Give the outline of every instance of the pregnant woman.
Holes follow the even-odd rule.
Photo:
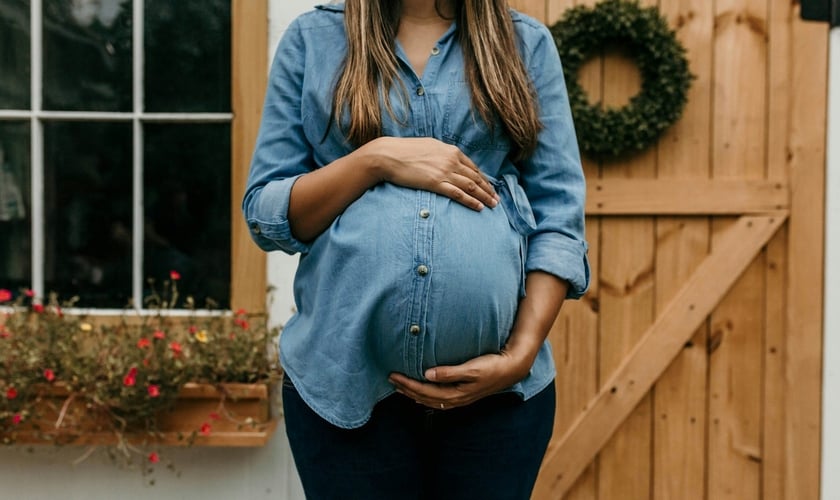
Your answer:
[[[564,299],[581,297],[590,280],[583,231],[584,182],[561,66],[552,37],[543,24],[509,9],[506,0],[350,0],[320,6],[294,20],[280,43],[271,71],[260,132],[242,207],[251,233],[260,248],[301,254],[294,285],[297,312],[284,328],[280,345],[284,370],[283,399],[287,434],[308,499],[528,499],[553,428],[555,369],[546,337]]]

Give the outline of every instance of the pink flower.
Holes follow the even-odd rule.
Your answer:
[[[17,391],[14,387],[11,387],[7,389],[6,395],[7,399],[11,400],[16,398],[18,396],[18,392]]]
[[[181,278],[181,276],[179,272],[174,270],[171,270],[170,273],[170,278],[174,281],[180,280]]]
[[[211,426],[208,422],[204,422],[201,426],[200,429],[200,433],[205,436],[209,436],[211,433]]]
[[[136,367],[132,367],[124,377],[123,382],[124,386],[130,387],[135,385],[136,381],[137,369]]]
[[[151,340],[147,338],[142,338],[138,340],[137,345],[138,348],[143,349],[148,348],[151,344]]]
[[[44,377],[47,381],[51,382],[55,379],[55,375],[53,370],[48,368],[49,369],[45,369],[43,373]]]
[[[151,384],[147,387],[148,393],[151,398],[155,398],[160,396],[160,389],[158,385],[155,385]]]
[[[20,414],[16,414],[12,416],[12,423],[15,425],[19,425],[22,420],[22,415]]]
[[[182,346],[177,342],[171,342],[169,346],[173,353],[174,357],[179,357],[182,353]]]
[[[12,294],[9,290],[5,289],[0,289],[0,303],[10,301],[12,298]]]
[[[159,454],[156,452],[151,452],[148,456],[148,461],[151,463],[155,464],[159,462],[160,460]]]
[[[34,291],[30,289],[26,289],[24,292],[24,294],[25,296],[30,298],[34,297]]]
[[[153,338],[159,340],[161,340],[165,338],[165,334],[164,332],[160,330],[156,330],[153,334]]]
[[[33,304],[32,307],[33,311],[39,314],[44,312],[44,306],[41,304]]]

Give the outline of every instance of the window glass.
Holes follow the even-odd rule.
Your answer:
[[[211,299],[220,307],[229,307],[230,284],[230,209],[231,205],[230,182],[230,124],[162,124],[145,126],[144,201],[145,224],[144,233],[144,277],[154,278],[157,283],[168,278],[170,271],[177,271],[181,275],[180,294],[194,296],[197,307],[204,307],[207,299]]]
[[[78,294],[80,307],[122,307],[127,305],[131,295],[132,269],[132,125],[125,123],[89,123],[68,122],[45,124],[45,162],[44,179],[45,213],[45,292],[56,291],[63,299]]]
[[[132,29],[131,24],[132,4],[131,0],[44,0],[43,70],[44,74],[44,108],[51,110],[86,111],[132,111]]]
[[[231,0],[145,0],[145,82],[146,110],[152,112],[230,112],[231,36]]]
[[[0,288],[9,289],[16,293],[20,289],[31,288],[31,235],[30,128],[27,122],[0,122]]]
[[[30,109],[30,2],[26,0],[1,0],[0,5],[0,109]]]

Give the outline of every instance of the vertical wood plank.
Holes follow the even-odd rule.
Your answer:
[[[550,337],[558,372],[556,382],[558,402],[554,433],[555,440],[562,436],[598,389],[598,341],[599,305],[600,217],[587,217],[586,236],[589,243],[589,257],[593,279],[589,291],[580,301],[567,302]],[[593,462],[563,497],[567,500],[593,500],[597,499],[596,466]],[[582,69],[579,76],[584,87],[592,98],[598,101],[601,97],[601,64],[587,66]],[[547,24],[552,24],[561,18],[564,11],[583,1],[579,0],[544,0]],[[543,478],[552,474],[552,470],[543,470],[534,493],[536,499],[555,498],[552,492],[546,491],[543,485],[547,482]],[[583,157],[583,167],[587,179],[596,179],[599,175],[599,164]],[[594,0],[586,0],[591,4]]]
[[[786,325],[785,316],[786,306],[785,302],[788,228],[783,227],[769,245],[767,251],[766,274],[767,300],[765,318],[765,326],[763,407],[762,468],[761,478],[762,500],[784,500],[786,471],[785,396]],[[791,42],[791,31],[794,13],[792,3],[786,0],[770,0],[768,31],[768,101],[767,178],[773,180],[788,180],[788,154],[790,127],[790,92],[792,92],[790,74],[792,61]]]
[[[765,273],[767,295],[765,313],[765,326],[762,421],[763,433],[762,447],[763,453],[761,481],[762,500],[781,500],[785,498],[785,415],[785,337],[786,333],[785,310],[785,303],[787,252],[788,230],[783,226],[767,246]]]
[[[786,354],[786,422],[786,500],[815,500],[819,498],[820,448],[823,273],[824,249],[824,208],[828,27],[823,23],[808,23],[800,21],[798,1],[794,8],[791,37],[792,42],[790,76],[793,91],[789,93],[790,124],[788,169],[791,187],[791,217],[789,222]]]
[[[232,235],[231,306],[234,310],[242,308],[252,311],[264,311],[266,307],[266,255],[251,240],[247,226],[241,214],[240,206],[248,175],[250,160],[258,131],[267,78],[268,40],[268,5],[266,0],[232,0],[232,107],[234,114],[232,129],[232,158],[231,213]]]
[[[764,256],[760,255],[750,266],[712,316],[710,346],[708,494],[713,499],[751,500],[760,498],[761,446],[761,401],[764,317]],[[718,0],[715,5],[714,74],[714,112],[713,177],[718,178],[764,178],[766,167],[767,110],[766,105],[767,57],[767,0]],[[720,218],[713,225],[716,235],[731,222]]]
[[[708,358],[706,348],[709,327],[703,326],[696,333],[685,349],[657,382],[654,393],[653,500],[701,500],[705,498],[705,462],[707,384]],[[714,17],[713,4],[705,0],[673,0],[661,2],[660,9],[686,49],[691,71],[697,77],[691,87],[687,104],[682,117],[661,139],[658,150],[658,178],[708,178],[710,171],[712,88],[712,48]],[[700,217],[680,218],[661,217],[657,219],[656,278],[656,306],[660,311],[708,252],[710,241],[710,227],[708,219]]]
[[[654,222],[651,217],[604,218],[602,222],[601,312],[602,316],[600,325],[601,355],[599,373],[601,380],[608,378],[654,319],[654,249],[655,235]],[[652,399],[649,394],[639,404],[599,454],[598,489],[602,500],[648,500],[651,492]],[[603,102],[606,107],[622,107],[640,90],[640,75],[634,62],[624,56],[608,51],[605,57],[603,76],[604,85]],[[656,176],[656,149],[652,148],[637,155],[624,159],[619,163],[607,163],[602,168],[602,177],[647,178]],[[656,0],[645,0],[640,3],[644,6],[656,6]]]

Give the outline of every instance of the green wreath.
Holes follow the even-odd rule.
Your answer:
[[[654,144],[662,132],[678,120],[682,113],[693,76],[690,72],[684,49],[667,23],[655,7],[642,8],[637,3],[625,0],[606,0],[591,8],[580,6],[569,9],[560,21],[550,27],[564,67],[564,73],[581,151],[595,159],[608,159],[641,151]],[[602,109],[600,103],[590,104],[588,97],[578,81],[578,71],[590,56],[608,45],[618,45],[627,49],[637,65],[642,79],[640,92],[623,107]]]

